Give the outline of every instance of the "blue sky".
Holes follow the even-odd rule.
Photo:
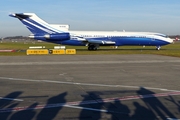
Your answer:
[[[17,36],[21,35],[24,36],[28,36],[30,33],[18,19],[12,18],[7,15],[10,13],[14,13],[31,12],[35,13],[44,20],[49,23],[60,24],[70,24],[70,30],[93,30],[115,31],[113,30],[120,31],[124,30],[129,31],[137,31],[156,32],[163,33],[169,35],[175,35],[180,34],[180,0],[1,0],[0,5],[0,37],[13,36]]]

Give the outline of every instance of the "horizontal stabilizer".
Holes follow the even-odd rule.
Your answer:
[[[57,24],[49,24],[50,26],[58,30],[64,31],[68,31],[69,29],[69,25]]]
[[[10,14],[9,16],[14,17],[21,19],[25,19],[31,17],[32,15],[25,14],[21,13],[12,13],[14,14]]]

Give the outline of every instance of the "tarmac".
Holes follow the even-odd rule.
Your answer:
[[[161,120],[180,119],[180,58],[156,55],[41,55],[33,55],[31,56],[0,56],[0,119],[3,120],[80,120],[147,120]]]

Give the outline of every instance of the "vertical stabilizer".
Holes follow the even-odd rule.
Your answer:
[[[33,34],[55,34],[62,33],[64,32],[60,30],[55,28],[43,20],[39,18],[36,14],[32,13],[12,13],[14,14],[10,14],[9,16],[17,18],[30,30]]]

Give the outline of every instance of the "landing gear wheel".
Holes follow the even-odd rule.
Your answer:
[[[97,50],[97,47],[94,45],[89,45],[88,48],[88,50]]]
[[[92,47],[90,46],[88,46],[88,50],[92,50]]]
[[[96,51],[97,49],[97,47],[93,47],[93,50]]]
[[[157,45],[156,50],[160,50],[160,48],[162,47],[158,46]]]

